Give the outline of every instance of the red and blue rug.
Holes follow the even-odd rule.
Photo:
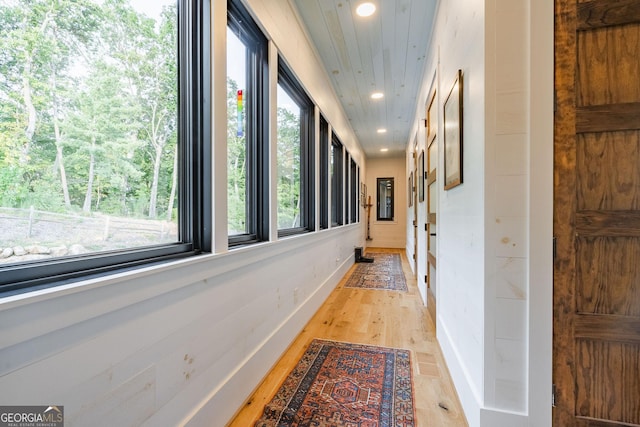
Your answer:
[[[286,379],[270,403],[266,405],[263,416],[254,426],[258,427],[415,427],[411,362],[409,350],[318,340],[314,339],[296,366]]]
[[[365,257],[374,259],[374,263],[358,263],[350,276],[344,286],[348,288],[356,288],[375,289],[405,291],[408,290],[404,274],[402,269],[401,258],[399,254],[391,253],[366,253]]]

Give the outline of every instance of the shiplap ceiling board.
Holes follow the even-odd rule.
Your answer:
[[[401,154],[405,149],[413,123],[418,90],[420,86],[435,7],[437,0],[372,0],[377,9],[374,15],[364,18],[357,15],[354,10],[364,0],[292,0],[317,50],[353,128],[368,157],[381,156],[380,148],[389,148],[387,155]],[[371,100],[370,94],[379,90],[386,95],[380,100]],[[378,128],[387,128],[387,134],[377,134]]]

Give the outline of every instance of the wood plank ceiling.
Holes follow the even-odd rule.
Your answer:
[[[421,84],[426,53],[432,30],[433,17],[437,0],[370,0],[378,8],[372,16],[364,18],[357,15],[354,9],[365,0],[292,0],[322,61],[354,130],[367,156],[372,157],[401,155],[405,150],[416,111],[417,93]],[[384,92],[384,99],[374,100],[369,96],[376,91]],[[376,133],[381,127],[388,130],[383,134]],[[388,148],[389,152],[381,153],[381,148]]]

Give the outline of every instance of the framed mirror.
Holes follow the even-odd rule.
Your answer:
[[[377,191],[376,189],[377,199],[376,216],[378,221],[393,221],[394,217],[394,178],[390,177],[385,178],[377,178]]]

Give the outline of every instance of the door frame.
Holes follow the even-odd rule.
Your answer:
[[[529,58],[529,130],[528,159],[530,179],[529,190],[529,262],[528,281],[529,285],[528,304],[529,317],[528,374],[529,386],[528,401],[529,425],[551,425],[552,413],[553,285],[553,266],[554,152],[554,42],[555,0],[528,0],[530,22],[528,54]]]

